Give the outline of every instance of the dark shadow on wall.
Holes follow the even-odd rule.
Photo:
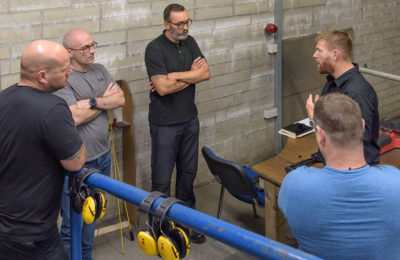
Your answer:
[[[320,94],[323,86],[326,80],[324,75],[320,75],[317,70],[317,65],[312,56],[315,50],[315,35],[310,36],[284,40],[282,44],[283,53],[282,70],[282,89],[282,108],[283,112],[282,119],[283,126],[288,125],[296,121],[303,119],[307,116],[305,106],[306,101],[310,93],[314,94]]]

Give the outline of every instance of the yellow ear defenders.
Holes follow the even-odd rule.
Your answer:
[[[106,211],[106,200],[103,194],[96,190],[89,196],[87,196],[84,202],[82,209],[82,217],[86,224],[91,224],[97,219],[101,219],[104,215]]]
[[[82,184],[88,176],[94,172],[101,172],[96,169],[90,169],[84,168],[82,173],[78,176],[70,176],[69,183],[69,188],[71,192],[71,196],[70,200],[71,202],[71,206],[76,213],[82,213],[83,220],[88,224],[93,223],[95,219],[101,218],[105,215],[106,201],[104,195],[100,192],[96,190],[92,193],[87,186],[82,186]]]
[[[157,244],[156,240],[158,236],[155,232],[153,228],[149,223],[149,212],[152,206],[156,200],[160,197],[165,197],[165,195],[157,191],[149,192],[142,201],[139,207],[139,212],[142,212],[146,214],[146,222],[147,228],[138,232],[137,240],[139,246],[143,252],[147,255],[152,256],[158,256]],[[138,221],[139,217],[138,216],[137,223]]]
[[[160,235],[157,240],[157,248],[160,255],[164,260],[178,260],[183,258],[189,253],[190,249],[190,241],[188,236],[182,228],[176,227],[172,221],[164,221],[166,214],[172,205],[176,203],[182,203],[175,198],[170,197],[163,200],[158,206],[155,212],[155,217],[159,218],[159,223]]]

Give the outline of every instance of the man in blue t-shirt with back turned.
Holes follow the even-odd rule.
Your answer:
[[[280,190],[278,203],[288,222],[302,250],[325,259],[400,259],[400,170],[392,166],[383,165],[371,166],[367,164],[364,157],[363,140],[364,121],[358,104],[352,98],[340,93],[331,93],[321,97],[315,104],[314,113],[314,123],[316,140],[320,150],[326,161],[326,165],[321,169],[303,166],[289,173],[284,180]]]

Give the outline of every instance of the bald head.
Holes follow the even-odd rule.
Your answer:
[[[43,90],[47,92],[48,82],[44,82],[43,79],[46,80],[44,73],[48,73],[56,69],[60,69],[62,67],[69,66],[69,55],[66,49],[61,45],[55,42],[44,40],[39,40],[33,42],[26,47],[22,54],[20,68],[21,66],[20,79],[20,84],[34,87]]]
[[[94,62],[95,58],[95,50],[97,43],[93,41],[92,36],[87,32],[83,30],[79,29],[72,29],[66,33],[63,39],[63,45],[68,51],[70,55],[71,61],[71,65],[73,69],[79,71],[84,72],[88,70],[88,66]]]
[[[63,39],[63,44],[65,48],[70,49],[74,49],[82,47],[82,43],[87,41],[89,38],[92,39],[89,33],[83,30],[75,28],[76,29],[72,29],[66,33]]]
[[[55,42],[44,40],[39,40],[33,42],[27,46],[22,55],[21,60],[21,77],[27,78],[33,73],[37,72],[42,69],[48,69],[52,67],[58,58],[59,55],[63,53],[67,53],[65,49],[59,44]]]

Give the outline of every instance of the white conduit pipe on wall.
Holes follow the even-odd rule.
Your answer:
[[[388,73],[378,71],[362,67],[359,67],[360,72],[376,76],[391,80],[398,81],[400,82],[400,76]]]

